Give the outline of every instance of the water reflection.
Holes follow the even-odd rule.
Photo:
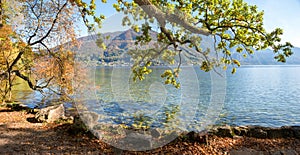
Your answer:
[[[13,96],[12,97],[12,101],[17,101],[21,102],[31,108],[41,108],[60,103],[62,103],[60,99],[62,97],[46,90],[44,90],[43,95],[41,92],[37,91],[33,91],[28,85],[28,84],[21,79],[17,79],[16,81],[16,85],[13,88],[12,92]],[[68,102],[69,103],[64,103],[67,107],[71,107],[72,103]]]
[[[300,125],[300,82],[299,78],[300,74],[300,66],[246,66],[239,69],[235,75],[227,74],[227,87],[225,104],[221,119],[217,123],[224,123],[240,125],[253,125],[272,126],[295,125]],[[108,116],[101,121],[109,121],[113,120],[115,124],[119,123],[130,124],[134,123],[134,116],[140,120],[147,120],[152,117],[154,121],[162,122],[166,121],[168,112],[171,113],[173,107],[179,106],[177,113],[179,117],[185,109],[185,105],[181,104],[182,96],[180,96],[180,91],[171,86],[161,85],[164,81],[159,77],[160,71],[154,74],[141,83],[133,83],[130,76],[125,78],[127,83],[118,89],[112,87],[112,72],[111,68],[103,67],[99,67],[95,73],[95,85],[100,87],[96,92],[97,98],[102,102],[90,106],[97,112]],[[199,124],[207,111],[211,97],[211,76],[200,71],[196,71],[199,81],[199,92],[194,92],[200,94],[199,103],[191,106],[197,109],[193,121],[195,125]],[[54,97],[45,98],[38,92],[31,91],[25,83],[21,83],[15,87],[14,94],[14,99],[23,101],[32,107],[37,106],[44,106],[53,102]],[[122,74],[115,77],[124,80]],[[183,115],[179,120],[184,120]],[[184,100],[187,104],[190,100]],[[156,126],[162,125],[153,123]],[[126,68],[124,72],[129,71]],[[117,86],[118,82],[113,84]],[[166,104],[157,104],[162,102]],[[115,78],[115,82],[119,81]],[[128,102],[131,100],[135,102]]]

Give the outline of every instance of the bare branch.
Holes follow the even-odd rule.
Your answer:
[[[67,0],[58,11],[56,14],[55,19],[54,19],[50,28],[48,31],[43,37],[36,41],[32,43],[29,42],[28,44],[31,46],[35,45],[36,44],[40,43],[49,36],[53,29],[58,19],[60,14],[62,11],[66,6],[68,2]]]
[[[33,38],[34,37],[35,37],[37,33],[40,28],[40,21],[41,23],[40,17],[42,13],[43,4],[43,0],[41,2],[39,15],[38,16],[34,10],[35,5],[36,7],[37,1],[34,2],[36,3],[32,6],[29,2],[25,2],[28,4],[26,5],[29,5],[31,11],[38,21],[38,24],[32,35],[30,35],[28,40],[27,43],[30,44],[30,43]]]

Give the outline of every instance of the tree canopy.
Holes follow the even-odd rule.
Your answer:
[[[1,23],[0,27],[1,63],[0,82],[3,89],[1,89],[1,99],[4,103],[7,100],[11,100],[11,93],[13,86],[17,85],[16,78],[21,79],[26,82],[31,89],[39,91],[43,94],[45,93],[44,89],[47,89],[52,92],[62,95],[71,90],[72,72],[73,60],[73,53],[69,49],[74,46],[77,46],[75,27],[76,20],[79,14],[72,5],[70,5],[68,0],[63,1],[41,0],[24,0],[12,1],[0,0],[0,15]],[[68,46],[65,45],[68,41]]]
[[[135,0],[131,1],[121,0],[117,0],[113,6],[117,12],[122,12],[126,15],[123,19],[123,25],[127,25],[137,32],[141,32],[142,35],[137,38],[136,44],[141,45],[146,44],[155,39],[156,41],[166,45],[155,51],[147,52],[134,52],[135,63],[133,67],[133,72],[136,78],[143,79],[145,75],[152,71],[148,68],[153,60],[161,58],[164,59],[164,55],[168,55],[167,61],[172,64],[175,56],[180,56],[181,53],[180,46],[187,46],[201,55],[203,61],[199,62],[201,71],[209,71],[220,66],[226,69],[228,65],[232,66],[232,73],[236,73],[236,67],[240,67],[240,62],[232,57],[233,52],[239,53],[245,57],[254,53],[254,51],[270,48],[274,51],[274,58],[279,62],[285,62],[287,57],[291,56],[293,47],[290,42],[282,43],[280,37],[283,33],[283,29],[277,28],[271,32],[267,32],[264,27],[263,18],[264,12],[258,10],[257,6],[253,6],[248,4],[242,0],[166,0],[161,1],[151,0]],[[96,5],[95,0],[91,0],[89,4],[79,0],[70,1],[77,5],[81,11],[83,19],[90,30],[93,30],[95,23],[101,27],[102,22],[105,18],[102,14],[99,18],[95,16]],[[178,88],[179,86],[174,79],[178,74],[180,65],[180,61],[176,70],[168,70],[161,76],[166,78],[166,84],[171,83]],[[211,36],[214,40],[214,49],[201,49],[201,36]],[[154,29],[150,24],[155,22],[158,23],[159,27],[157,38],[151,38],[149,32]],[[87,20],[88,15],[94,18],[94,23]],[[133,24],[137,21],[142,21],[141,25]],[[208,56],[214,51],[215,57]],[[106,0],[102,0],[102,3],[106,3]],[[101,47],[106,47],[102,43]]]
[[[226,69],[229,65],[233,66],[232,73],[240,66],[240,62],[232,57],[232,53],[239,53],[245,57],[252,54],[256,50],[271,48],[274,52],[274,58],[280,62],[285,62],[287,57],[291,55],[293,46],[288,42],[282,43],[280,38],[283,33],[282,29],[278,28],[270,32],[265,31],[263,20],[264,11],[259,11],[257,6],[252,6],[241,0],[159,0],[135,0],[131,1],[123,0],[116,0],[112,7],[118,12],[124,12],[123,25],[131,26],[133,30],[142,34],[136,38],[136,45],[144,45],[154,40],[159,44],[160,48],[131,52],[134,62],[132,69],[134,74],[134,79],[144,79],[144,75],[152,71],[148,68],[154,60],[161,59],[173,65],[175,57],[181,57],[181,47],[185,46],[201,55],[200,69],[204,71],[210,71],[217,67],[222,67]],[[1,70],[0,74],[1,84],[9,86],[9,91],[13,85],[13,80],[15,76],[26,81],[31,89],[40,91],[53,85],[61,87],[59,95],[71,90],[71,80],[74,74],[69,72],[74,66],[74,54],[71,47],[78,46],[76,24],[80,21],[78,17],[82,18],[89,31],[94,31],[96,27],[100,27],[105,19],[104,15],[96,16],[97,12],[102,12],[95,6],[108,1],[102,0],[98,3],[94,0],[87,1],[83,0],[20,0],[14,1],[0,0],[0,26]],[[165,71],[161,76],[166,79],[166,84],[172,84],[177,88],[181,86],[176,81],[181,64],[179,60],[177,69]],[[201,36],[208,36],[214,39],[214,45],[212,49],[201,49]],[[152,38],[149,33],[154,30],[151,24],[156,23],[159,27],[156,38]],[[97,42],[101,48],[105,48],[104,41],[100,39]],[[212,53],[217,56],[211,58]]]

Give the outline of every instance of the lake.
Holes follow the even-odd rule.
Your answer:
[[[141,82],[133,82],[131,73],[129,68],[125,67],[97,67],[92,78],[98,89],[94,91],[94,95],[99,102],[90,101],[85,104],[90,110],[101,114],[101,121],[105,123],[133,125],[137,120],[145,121],[147,125],[158,127],[171,123],[188,130],[197,130],[199,124],[206,125],[211,123],[218,124],[243,125],[256,125],[277,127],[291,125],[300,125],[300,66],[243,66],[237,69],[236,73],[232,75],[229,70],[223,78],[216,73],[205,73],[194,67],[183,67],[182,77],[179,81],[183,87],[177,89],[169,85],[163,85],[164,81],[160,76],[165,68],[161,67],[152,68],[154,72]],[[39,104],[41,96],[36,93],[26,91],[24,96],[20,90],[18,96],[23,101],[31,105],[35,104]]]
[[[273,126],[296,125],[300,125],[300,66],[246,66],[238,70],[239,71],[234,75],[227,76],[227,90],[224,111],[227,115],[223,120],[232,124],[243,125],[251,124],[252,125]]]

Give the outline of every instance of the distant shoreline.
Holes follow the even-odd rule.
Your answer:
[[[242,65],[238,68],[249,67],[300,67],[300,64],[293,65],[289,64],[285,65]],[[129,64],[127,65],[95,65],[94,67],[98,68],[105,67],[109,68],[112,67],[132,67]],[[150,66],[153,67],[159,68],[168,67],[174,67],[174,68],[178,66],[176,65],[156,65],[158,66],[154,65],[156,66]],[[190,64],[188,65],[182,65],[179,67],[189,67],[194,66],[196,67],[200,65],[196,65]]]

